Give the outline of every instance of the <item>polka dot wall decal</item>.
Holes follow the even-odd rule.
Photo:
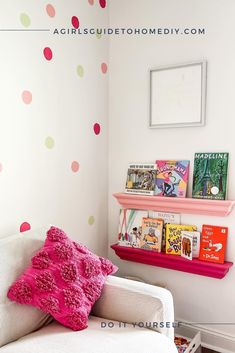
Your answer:
[[[71,170],[75,173],[79,171],[80,166],[78,162],[77,161],[73,161],[71,164]]]
[[[101,127],[99,123],[95,123],[93,127],[93,128],[95,135],[99,135],[101,130]]]
[[[75,16],[74,15],[71,19],[72,26],[76,29],[80,28],[79,27],[79,19]]]
[[[0,164],[0,172],[4,171],[3,170],[3,166],[1,162]]]
[[[45,141],[45,145],[48,149],[52,149],[54,147],[55,143],[54,139],[50,136],[46,137]]]
[[[44,56],[46,60],[50,61],[52,59],[53,55],[52,51],[49,47],[45,47],[43,51]]]
[[[99,0],[99,5],[100,3],[101,8],[105,8],[106,6],[106,0]]]
[[[102,63],[101,66],[101,70],[103,74],[106,74],[108,68],[106,63]]]
[[[79,77],[83,77],[84,75],[84,69],[82,65],[78,65],[77,68],[77,73]]]
[[[22,99],[24,103],[28,105],[29,104],[32,102],[32,93],[30,91],[26,90],[22,92]]]
[[[98,31],[97,30],[96,35],[97,39],[101,39],[102,36],[100,32]]]
[[[91,225],[93,225],[95,221],[95,220],[94,216],[90,216],[88,220],[88,224]]]
[[[88,0],[88,2],[92,7],[94,4],[94,0]]]
[[[20,232],[24,232],[30,230],[31,229],[31,225],[27,222],[23,222],[20,226]]]
[[[55,7],[54,9],[53,5],[49,4],[48,3],[46,7],[46,11],[48,15],[48,16],[52,18],[55,17],[56,12],[55,11]]]
[[[30,17],[25,13],[21,13],[20,16],[20,21],[22,25],[26,28],[28,28],[30,26],[31,22]]]

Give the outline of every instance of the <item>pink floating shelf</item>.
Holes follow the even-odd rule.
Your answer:
[[[224,264],[220,264],[209,262],[201,261],[197,259],[193,259],[192,261],[185,259],[180,256],[172,255],[168,255],[164,253],[159,253],[152,251],[128,247],[120,246],[116,244],[110,246],[119,257],[123,260],[147,264],[150,265],[170,269],[185,272],[214,278],[221,279],[228,273],[229,269],[233,266],[233,262],[225,262]]]
[[[183,198],[162,197],[158,196],[154,196],[136,195],[125,193],[115,193],[113,196],[117,199],[119,203],[123,208],[138,209],[169,212],[191,214],[198,214],[216,216],[225,216],[229,215],[233,208],[235,201],[231,200],[209,200],[205,199]]]

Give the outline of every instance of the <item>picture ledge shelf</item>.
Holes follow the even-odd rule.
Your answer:
[[[224,262],[224,264],[221,264],[203,261],[197,259],[193,259],[192,261],[185,259],[180,256],[174,255],[168,255],[164,253],[159,253],[142,249],[120,246],[115,244],[110,246],[120,258],[120,259],[160,267],[199,275],[221,279],[228,273],[229,269],[233,266],[233,262]]]
[[[123,193],[115,193],[113,196],[117,199],[122,208],[138,209],[169,212],[191,214],[196,214],[216,216],[220,216],[224,217],[230,214],[233,208],[235,201],[233,200],[211,200],[205,199],[183,198],[164,197],[158,196],[150,196],[133,194]]]

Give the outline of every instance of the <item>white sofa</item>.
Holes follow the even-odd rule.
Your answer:
[[[55,321],[52,322],[49,316],[32,307],[11,302],[7,299],[6,294],[10,284],[14,281],[29,263],[32,254],[40,248],[44,241],[41,236],[45,230],[31,231],[24,234],[19,234],[0,240],[0,346],[0,353],[133,353],[178,353],[173,341],[174,331],[172,327],[174,316],[172,295],[168,290],[154,286],[113,276],[108,276],[100,298],[95,305],[89,320],[88,329],[76,332],[64,327]]]

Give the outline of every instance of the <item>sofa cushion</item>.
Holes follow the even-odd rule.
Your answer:
[[[19,305],[11,301],[7,297],[7,292],[11,284],[18,276],[22,274],[25,269],[30,263],[31,257],[40,249],[44,242],[46,233],[49,226],[36,230],[28,231],[23,233],[19,233],[15,235],[0,239],[0,346],[17,339],[37,329],[49,320],[51,321],[49,315],[35,308],[24,305]]]
[[[77,353],[151,353],[178,353],[174,342],[167,337],[157,332],[148,329],[126,324],[126,327],[122,326],[116,321],[111,321],[91,316],[89,322],[89,327],[85,330],[78,332],[71,331],[57,323],[54,322],[48,326],[26,336],[17,341],[10,344],[0,349],[0,353]]]
[[[32,305],[52,315],[58,321],[64,325],[75,330],[80,330],[87,327],[88,316],[94,303],[100,296],[106,277],[110,274],[116,272],[117,268],[109,260],[99,257],[91,252],[84,246],[73,241],[67,236],[65,232],[55,227],[51,227],[47,232],[47,237],[44,245],[36,255],[32,259],[32,263],[10,288],[8,294],[9,298],[21,304]]]

